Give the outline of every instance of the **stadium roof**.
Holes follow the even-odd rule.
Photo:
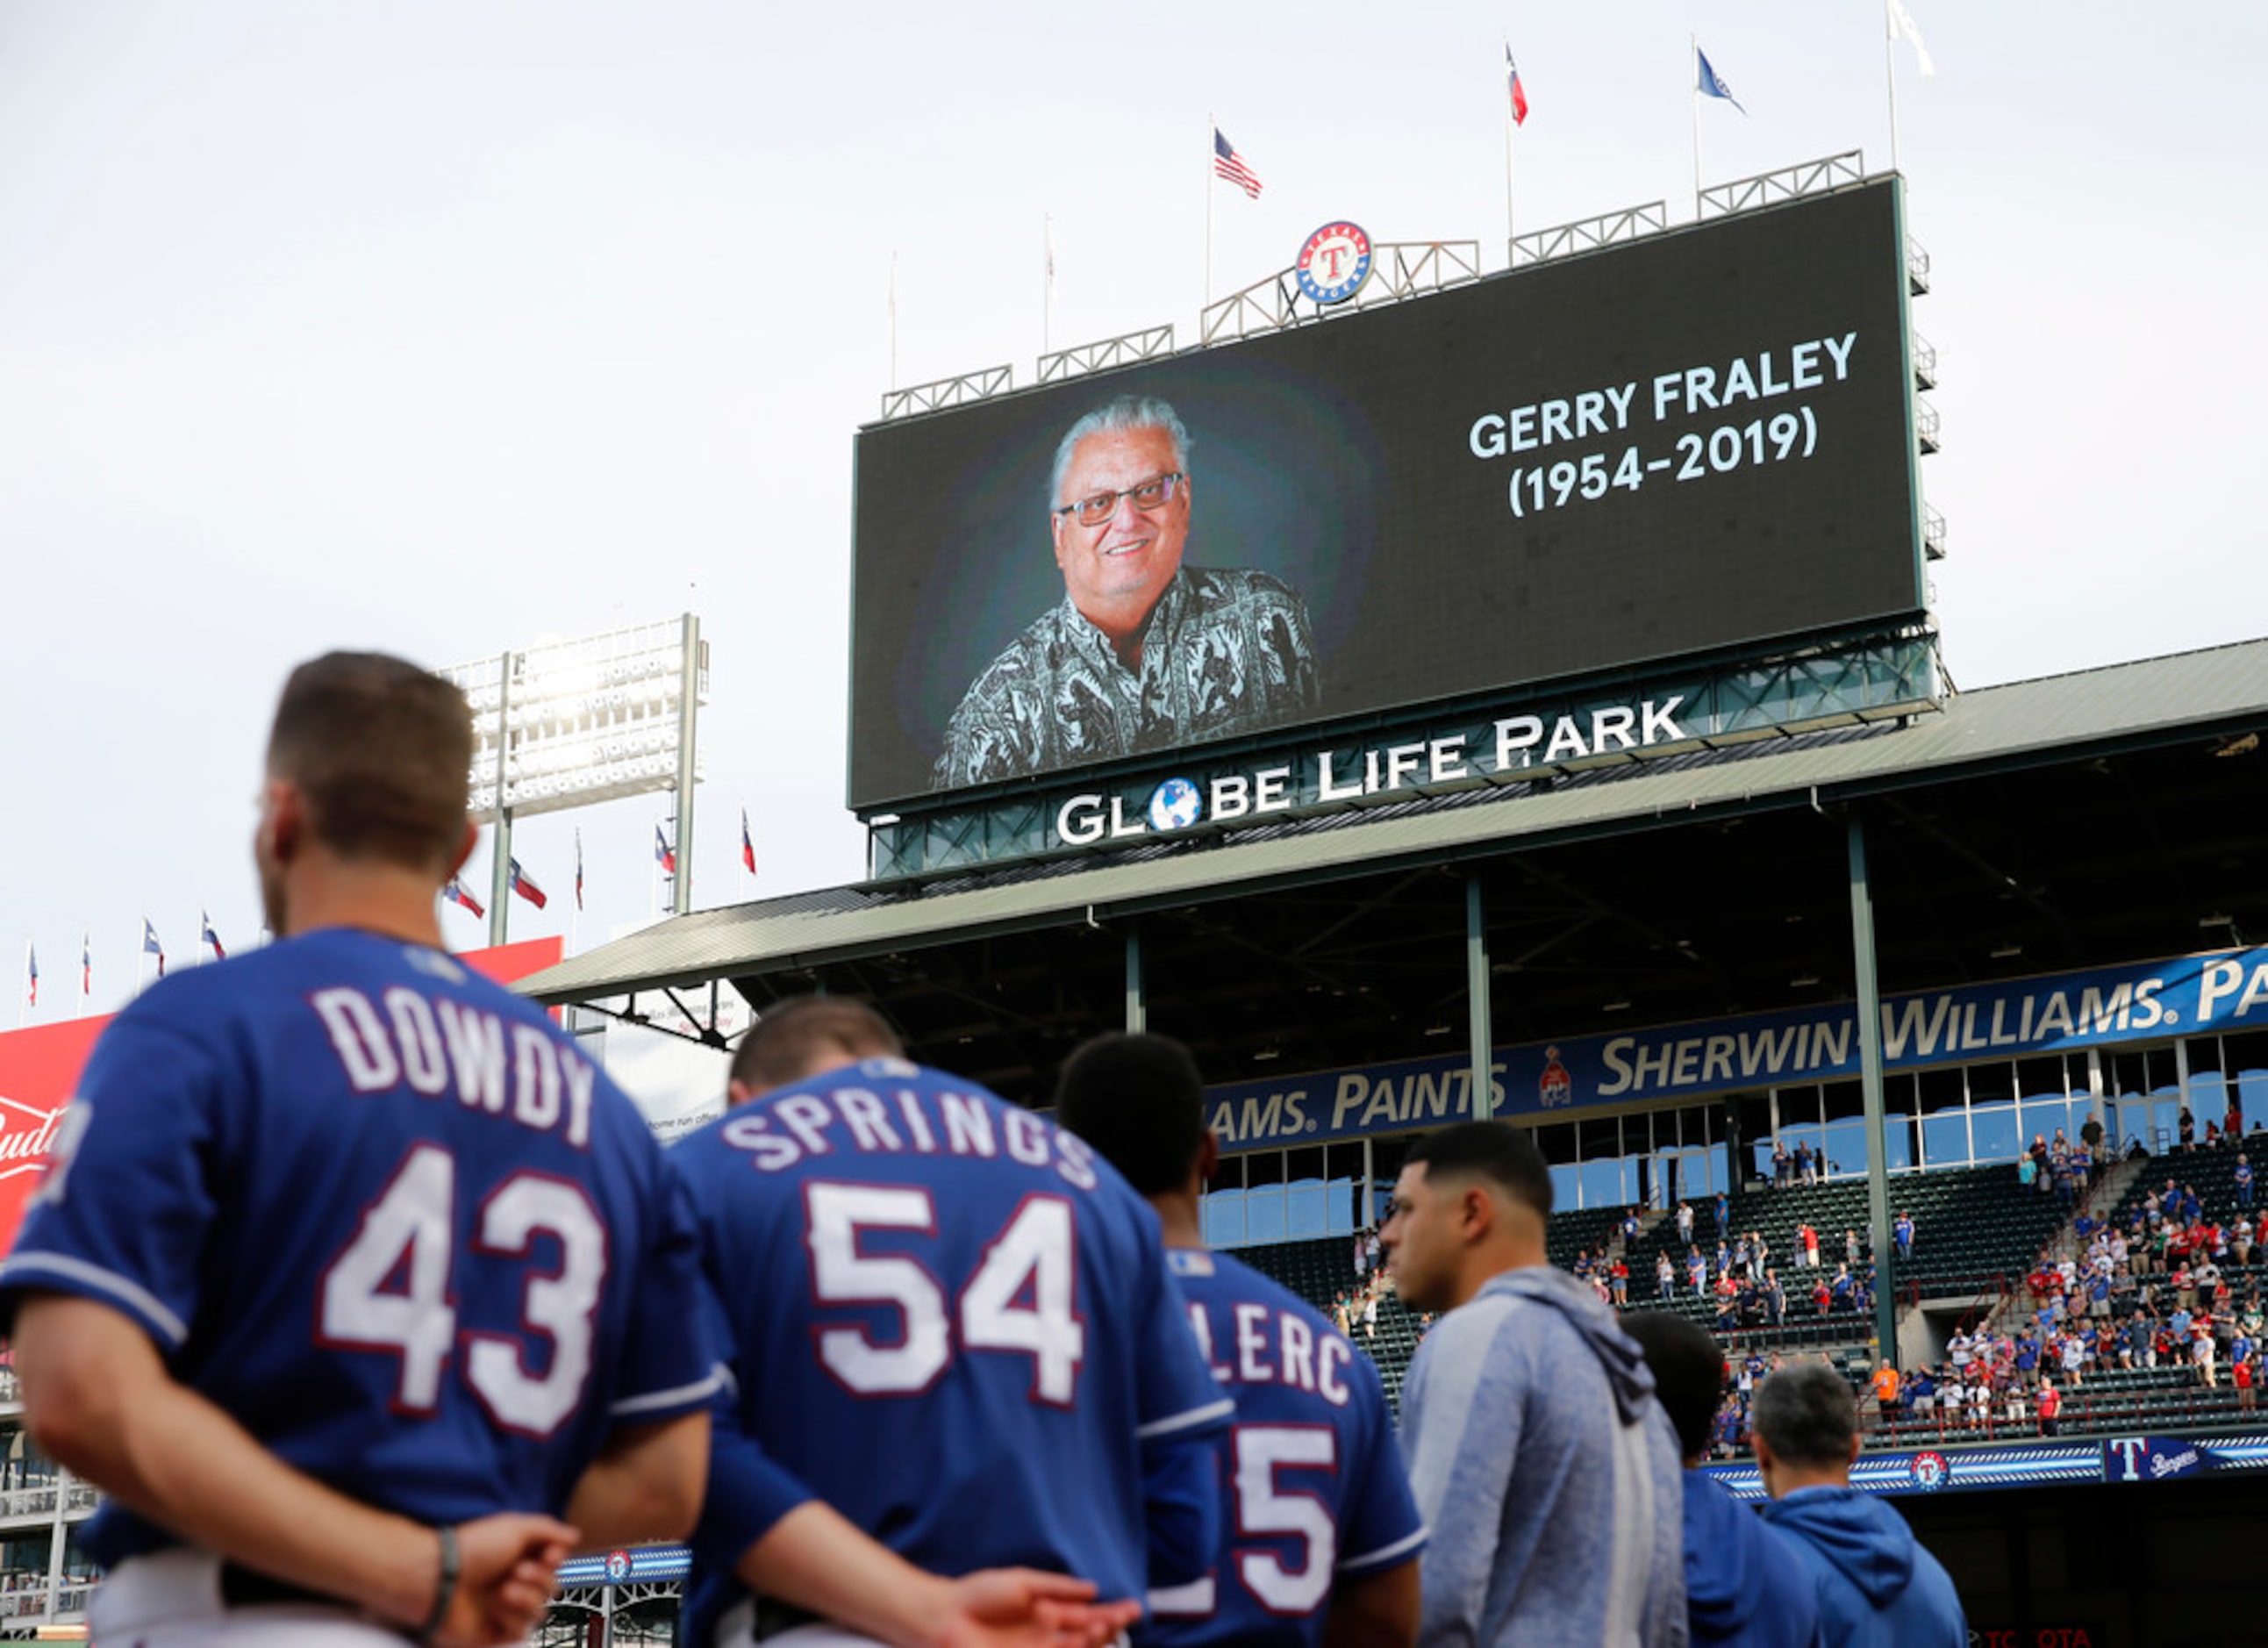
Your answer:
[[[1027,864],[919,886],[849,885],[692,914],[596,949],[524,981],[528,994],[550,1003],[585,1001],[662,986],[788,972],[1068,923],[1094,924],[1143,912],[1458,862],[1572,842],[1800,807],[1832,811],[1859,802],[2047,767],[2102,767],[2112,757],[2187,747],[2220,754],[2268,726],[2268,639],[1956,693],[1941,712],[1900,723],[1816,733],[1585,772],[1515,793],[1488,789],[1393,802],[1211,837],[1153,843],[1114,857]],[[2232,764],[2257,786],[2261,759]],[[2169,807],[2179,798],[2153,787]]]

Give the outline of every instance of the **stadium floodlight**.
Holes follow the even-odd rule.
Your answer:
[[[696,731],[696,712],[709,698],[709,660],[696,616],[689,615],[571,640],[550,642],[437,671],[463,689],[473,709],[475,742],[470,774],[470,810],[477,822],[498,824],[490,914],[491,942],[503,943],[508,895],[510,826],[514,818],[649,793],[675,791],[679,872],[673,879],[673,907],[681,915],[690,909],[692,794],[702,775]]]

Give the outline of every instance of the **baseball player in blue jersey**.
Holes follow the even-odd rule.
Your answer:
[[[1193,1584],[1151,1596],[1152,1618],[1135,1632],[1137,1643],[1177,1648],[1229,1643],[1259,1648],[1407,1648],[1416,1638],[1419,1609],[1418,1557],[1426,1536],[1410,1493],[1377,1371],[1321,1314],[1288,1290],[1229,1257],[1207,1252],[1201,1234],[1200,1196],[1217,1164],[1217,1146],[1205,1123],[1202,1080],[1185,1047],[1164,1036],[1109,1034],[1075,1052],[1060,1077],[1057,1120],[1094,1147],[1159,1211],[1165,1241],[1216,1379],[1235,1398],[1236,1426],[1220,1445],[1220,1473],[1233,1512],[1208,1574]]]
[[[1204,1571],[1219,1523],[1211,1445],[1231,1413],[1205,1366],[1160,1249],[1155,1216],[1080,1141],[968,1083],[904,1061],[894,1034],[869,1009],[841,1000],[809,999],[767,1010],[735,1056],[729,1113],[672,1151],[696,1205],[709,1272],[725,1311],[738,1386],[718,1404],[709,1500],[695,1540],[696,1569],[684,1640],[704,1647],[775,1640],[800,1648],[898,1635],[878,1610],[832,1604],[806,1611],[766,1595],[758,1567],[790,1503],[752,1460],[756,1445],[843,1516],[910,1562],[946,1576],[1008,1563],[1095,1581],[1106,1599],[1138,1598],[1153,1579],[1184,1580]]]
[[[93,1053],[0,1285],[31,1430],[40,1449],[111,1496],[83,1544],[109,1571],[91,1607],[98,1637],[142,1645],[490,1642],[520,1637],[540,1615],[569,1542],[681,1535],[700,1500],[716,1363],[704,1337],[684,1327],[704,1307],[695,1236],[681,1194],[636,1110],[537,1009],[470,973],[440,949],[435,899],[475,840],[466,810],[470,716],[456,688],[393,658],[331,654],[290,677],[272,730],[254,850],[273,947],[163,981],[121,1016]]]

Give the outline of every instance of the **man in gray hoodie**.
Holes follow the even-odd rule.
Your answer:
[[[1594,1291],[1547,1265],[1544,1238],[1553,1193],[1547,1168],[1523,1131],[1484,1121],[1447,1127],[1423,1139],[1408,1153],[1381,1237],[1401,1299],[1412,1310],[1447,1312],[1419,1348],[1402,1391],[1402,1430],[1418,1507],[1434,1532],[1422,1565],[1421,1648],[1435,1644],[1599,1644],[1601,1648],[1663,1648],[1688,1642],[1682,1551],[1682,1489],[1677,1445],[1640,1353]]]

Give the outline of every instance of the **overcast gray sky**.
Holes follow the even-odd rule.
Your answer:
[[[1885,170],[1889,149],[1881,0],[1621,0],[1616,4],[1262,4],[804,6],[704,0],[0,0],[0,955],[38,942],[43,1022],[75,1010],[80,932],[92,933],[99,1009],[129,992],[145,913],[178,964],[193,957],[201,906],[235,947],[258,931],[247,846],[264,718],[291,663],[335,645],[381,647],[438,665],[695,610],[714,648],[696,889],[703,905],[751,896],[737,866],[739,809],[749,808],[768,895],[857,878],[865,845],[843,802],[852,435],[890,382],[890,261],[897,253],[902,384],[1012,361],[1026,383],[1042,340],[1042,218],[1056,223],[1056,346],[1169,321],[1193,338],[1211,199],[1216,292],[1270,276],[1319,221],[1350,216],[1381,240],[1475,238],[1501,268],[1505,230],[1502,41],[1510,34],[1534,108],[1517,139],[1520,225],[1536,228],[1659,198],[1692,216],[1691,33],[1749,110],[1701,108],[1704,174],[1720,181],[1853,148]],[[1954,551],[1933,573],[1948,662],[1964,688],[2268,633],[2268,558],[2257,552],[2268,333],[2260,318],[2268,6],[1909,0],[1939,69],[1926,80],[1899,48],[1899,159],[1936,279],[1915,326],[1940,349],[1945,449],[1924,466]],[[577,822],[588,861],[585,944],[649,911],[654,798],[524,824],[518,856],[555,896],[548,913],[515,907],[513,937],[566,932]],[[1266,181],[1258,203],[1208,180],[1209,112]],[[470,946],[479,927],[452,910],[444,930]]]

